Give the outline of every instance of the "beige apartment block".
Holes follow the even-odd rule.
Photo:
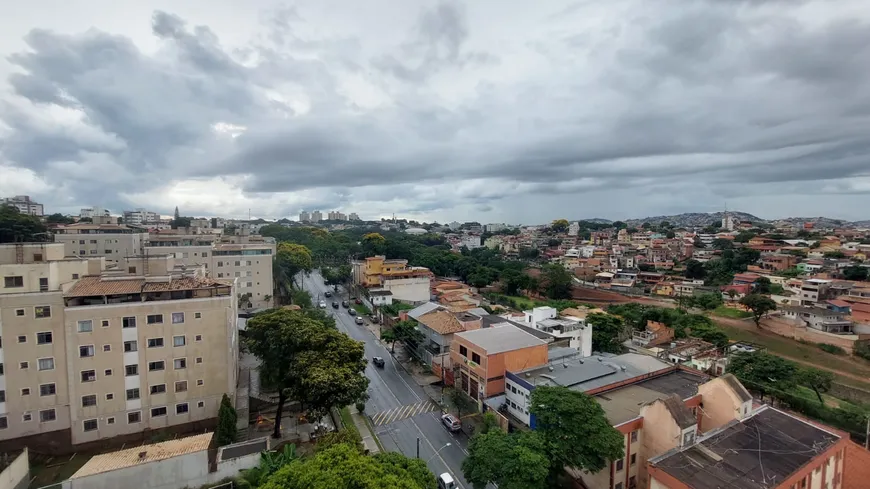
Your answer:
[[[95,216],[92,223],[77,223],[57,228],[54,241],[65,244],[65,255],[83,258],[88,257],[104,257],[108,260],[115,262],[124,257],[141,255],[148,235],[144,230],[117,223],[117,218],[111,217]]]
[[[70,428],[66,349],[64,341],[63,299],[62,290],[86,275],[99,272],[105,261],[101,258],[64,258],[64,245],[56,243],[20,243],[0,245],[0,357],[0,440],[31,436]]]
[[[41,443],[69,446],[171,427],[181,431],[215,419],[222,394],[235,394],[238,364],[237,303],[233,280],[214,280],[206,277],[204,268],[178,266],[172,256],[128,257],[106,267],[104,261],[63,258],[63,244],[24,245],[24,257],[20,259],[13,245],[0,245],[0,272],[7,287],[0,289],[0,327],[4,375],[0,375],[0,385],[5,391],[5,401],[0,404],[0,442],[50,432],[59,432],[50,439],[23,438],[23,443],[36,446]],[[18,264],[36,255],[37,246],[44,250],[41,257],[61,260]],[[43,268],[46,277],[21,267]]]
[[[157,233],[150,235],[145,248],[146,254],[167,254],[173,256],[177,262],[189,266],[204,266],[209,277],[219,279],[237,280],[237,295],[250,294],[249,304],[251,309],[271,307],[273,291],[272,268],[277,246],[273,239],[255,235],[248,235],[244,229],[241,234],[218,237],[207,234],[190,234],[184,229],[179,234]],[[240,307],[247,308],[247,303],[242,303]]]

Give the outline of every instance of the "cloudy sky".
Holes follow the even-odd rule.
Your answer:
[[[177,204],[185,215],[295,217],[301,209],[339,209],[370,218],[391,215],[428,220],[540,222],[556,218],[625,217],[737,209],[766,218],[821,215],[851,219],[870,219],[870,13],[865,0],[673,0],[476,0],[467,2],[387,0],[304,0],[292,2],[209,0],[31,0],[3,10],[0,26],[0,195],[27,194],[44,203],[47,211],[73,213],[88,205],[114,210],[143,206],[169,215]]]

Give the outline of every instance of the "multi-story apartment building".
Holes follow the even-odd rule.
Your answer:
[[[406,260],[396,259],[386,259],[383,254],[352,262],[352,275],[354,283],[370,289],[380,289],[390,291],[394,299],[405,302],[418,304],[426,302],[430,299],[430,285],[432,274],[430,270],[424,267],[409,267]]]
[[[26,195],[19,195],[17,196],[2,199],[1,203],[15,207],[19,210],[20,213],[35,216],[44,216],[43,205],[36,202]]]
[[[311,220],[311,216],[309,212],[305,211],[301,211],[299,215],[299,222],[307,222]]]
[[[348,220],[354,221],[358,221],[361,220],[358,215],[357,213],[350,213],[348,216]]]
[[[160,222],[160,215],[154,212],[148,211],[142,208],[138,208],[132,211],[124,211],[124,223],[135,226],[141,226],[151,224],[156,224]]]
[[[0,333],[8,339],[1,350],[4,367],[0,380],[5,402],[0,403],[0,446],[7,448],[17,444],[46,445],[48,449],[63,451],[64,447],[169,427],[179,430],[196,427],[216,417],[222,394],[235,395],[238,363],[237,302],[233,281],[206,279],[204,269],[178,266],[172,256],[126,257],[104,269],[105,259],[65,258],[62,244],[29,244],[11,251],[15,245],[0,246],[0,269],[6,286],[0,294]]]
[[[64,245],[56,243],[20,243],[0,245],[0,274],[3,278],[0,284],[0,441],[41,434],[70,429],[70,395],[68,385],[67,352],[65,336],[63,289],[81,277],[101,271],[104,258],[65,258]]]
[[[311,212],[310,221],[313,222],[318,222],[322,220],[323,220],[323,218],[322,213],[318,210]]]
[[[252,309],[271,307],[273,294],[272,263],[276,253],[276,245],[274,239],[250,234],[243,227],[238,235],[228,235],[220,237],[212,234],[189,234],[190,230],[180,230],[184,235],[166,232],[150,234],[144,252],[149,255],[166,254],[172,255],[178,263],[191,267],[204,266],[208,277],[219,279],[237,279],[237,294],[243,295],[250,294],[249,298],[239,306],[247,310],[249,304]]]
[[[65,252],[67,256],[90,257],[104,257],[109,261],[116,262],[125,257],[142,255],[145,241],[148,235],[144,230],[123,224],[118,224],[116,218],[111,217],[95,216],[92,223],[79,223],[58,227],[55,236],[55,241],[65,244]]]

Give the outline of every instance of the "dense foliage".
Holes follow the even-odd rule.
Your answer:
[[[237,438],[237,413],[228,395],[224,394],[221,401],[218,413],[218,423],[215,434],[219,446],[227,445],[235,442]]]
[[[16,207],[0,204],[0,243],[46,241],[49,236],[45,225],[36,217],[20,213]]]
[[[647,306],[635,303],[612,305],[608,307],[608,312],[622,318],[626,325],[637,331],[641,331],[645,329],[648,321],[656,321],[674,329],[674,334],[676,339],[695,337],[714,344],[719,347],[725,347],[728,343],[728,337],[709,317],[697,314],[691,314],[681,310]],[[593,329],[593,345],[595,342],[595,329]]]

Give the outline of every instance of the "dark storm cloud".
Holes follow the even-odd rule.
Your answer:
[[[0,136],[0,157],[18,167],[32,169],[71,200],[86,203],[111,180],[114,203],[122,201],[119,194],[163,188],[168,179],[205,178],[223,175],[252,196],[317,188],[329,189],[328,197],[308,201],[325,209],[358,201],[402,199],[407,211],[424,212],[466,204],[483,213],[501,200],[522,195],[567,195],[607,188],[651,187],[661,182],[692,188],[703,184],[727,194],[732,186],[830,180],[866,175],[870,144],[870,23],[844,15],[809,23],[794,11],[796,3],[691,1],[656,6],[637,1],[635,18],[612,17],[600,32],[583,28],[511,32],[529,52],[521,56],[496,44],[482,50],[474,35],[491,27],[473,19],[458,3],[442,2],[420,12],[412,26],[394,26],[407,40],[373,50],[364,38],[305,36],[306,17],[293,7],[264,16],[265,28],[247,47],[228,48],[208,26],[193,26],[176,15],[157,11],[151,19],[151,32],[160,44],[156,54],[144,54],[129,38],[94,30],[72,36],[34,28],[25,38],[28,48],[7,58],[19,70],[7,80],[18,100],[2,101],[0,120],[12,130]],[[607,11],[600,2],[581,2],[564,7],[549,23]],[[76,124],[51,124],[50,106],[81,115]],[[377,103],[356,98],[348,86],[384,100]],[[216,123],[239,128],[235,138],[215,131]],[[438,187],[441,195],[420,194],[426,186]]]

